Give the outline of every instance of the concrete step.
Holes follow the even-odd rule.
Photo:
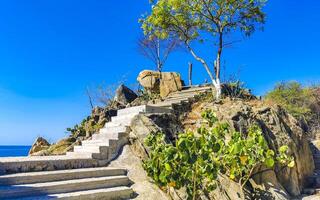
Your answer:
[[[127,132],[131,129],[127,126],[121,126],[120,124],[112,123],[106,123],[105,127],[101,129],[100,129],[99,133],[102,134],[107,133],[105,134],[110,133],[114,133]]]
[[[86,145],[91,146],[109,146],[109,142],[108,140],[104,140],[90,139],[92,140],[88,140],[82,141],[82,145],[84,146],[88,146]]]
[[[84,145],[82,146],[74,146],[74,152],[83,152],[98,153],[108,153],[109,147],[110,146],[101,146],[95,145],[97,146],[93,146],[87,145],[89,146]]]
[[[107,199],[131,199],[133,195],[134,194],[132,189],[128,187],[124,186],[120,186],[122,187],[103,188],[103,189],[88,190],[73,192],[65,193],[51,194],[47,195],[39,196],[28,197],[15,199],[16,200],[50,200],[54,199],[65,200],[86,200]]]
[[[212,87],[208,86],[204,87],[192,87],[187,89],[183,89],[183,90],[172,93],[171,94],[171,95],[180,94],[184,94],[194,92],[201,92],[210,91]]]
[[[86,168],[97,167],[99,166],[99,162],[91,157],[81,156],[68,156],[64,155],[62,156],[42,156],[20,157],[6,157],[0,158],[0,173],[5,174],[19,173],[28,172],[47,171],[60,170],[71,169]]]
[[[50,194],[61,193],[73,192],[87,190],[107,188],[121,186],[127,186],[131,183],[127,176],[109,176],[107,177],[101,177],[89,178],[70,180],[59,181],[39,183],[28,184],[16,185],[4,186],[0,186],[0,199],[9,198],[20,197],[37,196]]]
[[[67,152],[66,155],[67,156],[74,158],[83,159],[83,158],[92,159],[103,160],[107,159],[107,158],[103,156],[99,153],[85,152]]]
[[[136,113],[132,114],[122,115],[111,117],[111,122],[116,123],[120,123],[124,121],[130,121],[130,123],[132,119],[139,114],[141,113]]]
[[[153,105],[144,105],[140,106],[137,106],[123,109],[119,110],[118,111],[118,116],[125,115],[129,113],[170,113],[171,111],[170,109],[166,109],[152,106]]]
[[[173,100],[171,101],[166,101],[155,104],[154,105],[161,107],[170,107],[175,104],[182,104],[183,102],[187,102],[187,100]]]
[[[109,122],[105,124],[104,128],[111,128],[121,126],[130,126],[131,122],[131,120],[125,120],[123,121]]]
[[[188,94],[186,95],[177,95],[169,96],[164,100],[175,99],[190,98],[193,98],[197,95],[195,94]]]
[[[90,168],[78,169],[64,170],[50,171],[36,172],[20,173],[5,175],[0,176],[0,186],[7,185],[26,184],[43,182],[47,182],[67,180],[98,177],[126,175],[127,171],[125,169],[105,167],[99,167],[97,168]]]
[[[177,100],[184,101],[189,101],[193,99],[193,97],[176,97],[174,98],[169,98],[164,101],[164,102],[173,101],[177,101],[175,100],[179,101]]]
[[[112,134],[106,133],[102,133],[93,135],[92,138],[93,140],[97,140],[106,141],[106,142],[110,139],[120,139],[125,137],[128,136],[128,133],[124,132],[119,132],[121,133],[110,133]]]

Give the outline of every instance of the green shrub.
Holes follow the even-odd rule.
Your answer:
[[[242,189],[251,177],[254,170],[259,166],[264,165],[269,168],[273,168],[276,162],[290,167],[294,167],[294,162],[293,157],[287,155],[288,146],[284,146],[280,147],[277,153],[269,148],[261,130],[256,126],[252,126],[247,134],[232,131],[227,123],[219,123],[213,111],[207,111],[201,114],[206,125],[198,129],[196,133],[192,132],[181,133],[174,144],[167,143],[163,133],[151,134],[146,138],[145,143],[150,149],[150,158],[144,162],[144,167],[147,173],[155,182],[159,186],[164,189],[167,187],[173,187],[178,189],[182,187],[186,187],[189,199],[197,199],[202,192],[207,193],[216,188],[218,182],[216,181],[219,173],[225,174],[238,183]],[[231,135],[231,139],[227,142],[226,135]]]

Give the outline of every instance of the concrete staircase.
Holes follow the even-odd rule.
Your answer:
[[[17,199],[24,200],[31,199],[29,200],[63,199],[98,199],[103,197],[103,199],[128,199],[132,197],[133,191],[129,188],[130,181],[126,174],[127,173],[125,169],[119,169],[104,167],[106,168],[88,168],[84,169],[62,170],[53,171],[35,172],[13,174],[0,176],[0,199]]]
[[[81,146],[75,146],[73,152],[68,152],[67,156],[73,157],[90,158],[103,161],[106,164],[116,157],[119,153],[119,151],[128,141],[128,135],[130,131],[130,124],[133,118],[137,115],[141,113],[169,113],[172,111],[170,109],[155,107],[156,106],[142,105],[144,106],[139,106],[118,110],[117,116],[111,118],[111,122],[105,124],[104,128],[100,129],[99,134],[94,134],[91,140],[83,141]]]
[[[211,91],[212,87],[210,86],[195,86],[191,87],[187,86],[188,87],[185,87],[180,91],[175,92],[170,94],[165,100],[159,103],[153,104],[153,106],[161,107],[166,108],[172,109],[175,105],[180,105],[187,102],[192,101],[196,96],[201,94],[202,93],[203,93]]]
[[[0,199],[40,200],[53,199],[85,199],[127,199],[132,198],[133,192],[130,186],[131,182],[127,176],[125,169],[117,169],[105,167],[108,163],[118,155],[120,150],[128,141],[128,135],[130,131],[130,125],[133,118],[140,113],[170,113],[174,105],[180,105],[191,100],[196,96],[204,92],[210,91],[211,87],[185,87],[182,91],[176,92],[171,94],[162,102],[156,104],[139,106],[118,110],[117,116],[111,118],[111,122],[106,123],[99,133],[94,135],[91,140],[83,141],[80,146],[75,146],[73,152],[69,152],[63,156],[47,156],[0,158]]]

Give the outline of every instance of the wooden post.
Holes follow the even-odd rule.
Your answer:
[[[189,74],[188,72],[189,76],[189,86],[192,86],[192,68],[193,66],[191,62],[188,63],[189,67]]]

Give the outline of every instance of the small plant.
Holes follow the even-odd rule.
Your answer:
[[[244,99],[252,97],[249,90],[245,88],[245,87],[244,83],[238,80],[236,81],[227,82],[227,83],[223,85],[222,90],[222,94],[225,96],[227,96],[233,99],[240,98],[244,98]]]
[[[138,89],[139,98],[140,98],[145,101],[150,101],[158,99],[161,99],[160,94],[158,93],[153,92],[145,90],[146,89],[140,89],[139,91]]]
[[[150,158],[144,162],[144,167],[148,175],[163,189],[170,187],[178,188],[186,187],[189,199],[198,199],[199,195],[203,193],[206,194],[216,188],[218,183],[217,178],[220,173],[225,174],[238,183],[242,190],[248,182],[248,180],[252,177],[254,170],[263,165],[269,168],[273,168],[276,162],[287,167],[294,167],[294,162],[293,157],[287,155],[289,147],[285,146],[280,147],[276,153],[269,148],[260,128],[257,126],[252,126],[246,134],[232,131],[227,123],[220,123],[213,111],[209,110],[202,113],[203,121],[205,125],[198,129],[196,133],[192,132],[181,133],[174,144],[167,143],[163,133],[151,134],[146,138],[145,143],[150,149]],[[230,135],[231,139],[227,142],[226,135]]]

